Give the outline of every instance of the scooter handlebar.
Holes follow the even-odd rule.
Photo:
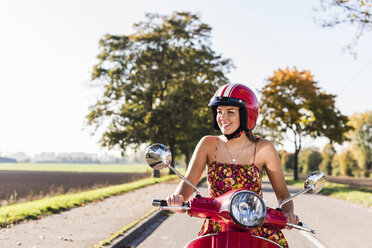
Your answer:
[[[190,209],[190,205],[189,202],[183,202],[183,205],[181,206],[168,206],[168,205],[166,200],[158,199],[153,199],[152,204],[154,206],[159,208],[159,210],[188,210]]]

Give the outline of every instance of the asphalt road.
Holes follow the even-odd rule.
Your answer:
[[[306,194],[295,199],[295,212],[299,215],[301,220],[311,228],[316,230],[317,234],[311,234],[303,231],[293,230],[283,230],[284,234],[291,248],[314,248],[335,247],[339,248],[362,247],[368,247],[372,248],[372,234],[371,230],[372,220],[372,210],[352,203],[325,196]],[[204,220],[194,218],[190,218],[189,215],[176,213],[171,216],[165,221],[145,240],[137,247],[141,248],[164,247],[173,248],[182,247],[196,236]],[[275,196],[268,182],[263,182],[264,199],[268,207],[277,207]],[[204,186],[202,189],[202,195],[207,195],[207,190]],[[297,191],[294,187],[289,187],[291,194]],[[169,190],[173,193],[173,188]]]
[[[12,248],[16,247],[37,248],[90,248],[108,238],[114,233],[138,219],[154,208],[151,204],[152,198],[165,196],[178,185],[174,182],[168,182],[166,183],[160,183],[131,191],[121,195],[110,197],[104,200],[91,203],[84,206],[74,208],[70,210],[47,216],[39,219],[26,221],[12,226],[8,228],[0,228],[0,248]]]

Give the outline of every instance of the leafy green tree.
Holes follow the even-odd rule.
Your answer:
[[[302,147],[302,139],[305,135],[314,138],[324,136],[337,143],[341,143],[345,140],[344,133],[351,129],[347,124],[347,117],[343,115],[335,106],[335,95],[325,93],[317,85],[309,71],[299,71],[295,68],[291,69],[287,68],[283,70],[279,69],[268,80],[261,92],[262,94],[260,112],[263,118],[261,124],[268,128],[284,134],[288,131],[292,133],[295,150],[294,157],[294,179],[298,180],[298,155]]]
[[[321,0],[320,8],[317,8],[319,15],[317,19],[323,27],[333,27],[343,25],[350,25],[356,27],[357,31],[353,39],[346,47],[349,52],[355,56],[357,55],[354,49],[360,37],[366,32],[372,31],[372,0]]]
[[[322,161],[320,165],[319,164],[319,169],[328,175],[332,175],[332,161],[334,156],[336,152],[334,147],[332,143],[328,143],[323,149],[321,154],[322,158]]]
[[[319,166],[322,161],[322,157],[321,154],[316,148],[310,147],[311,148],[304,149],[299,155],[299,171],[306,174],[319,169]]]
[[[357,113],[353,114],[350,118],[349,123],[354,129],[349,132],[348,135],[351,140],[350,149],[353,156],[357,161],[359,169],[360,169],[364,177],[368,177],[372,168],[372,111],[367,111],[363,113]]]
[[[179,150],[189,155],[201,136],[213,131],[210,122],[210,114],[207,105],[209,100],[217,88],[228,81],[225,75],[232,67],[231,59],[224,59],[211,48],[210,35],[211,27],[201,21],[199,16],[186,12],[176,12],[169,16],[153,14],[147,14],[145,21],[134,24],[135,33],[128,35],[118,35],[106,34],[99,42],[99,53],[97,57],[100,61],[93,67],[92,79],[103,87],[103,94],[91,108],[87,117],[88,125],[93,126],[96,133],[99,128],[104,130],[101,140],[101,145],[109,148],[118,147],[124,153],[129,146],[139,147],[139,145],[149,143],[163,143],[169,147],[175,158]]]

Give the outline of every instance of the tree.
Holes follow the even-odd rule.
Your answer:
[[[335,95],[328,94],[320,90],[309,71],[298,71],[295,67],[292,69],[277,70],[268,80],[261,92],[262,95],[260,111],[263,117],[261,124],[272,130],[278,131],[283,135],[288,131],[293,134],[293,141],[295,149],[294,156],[294,179],[298,180],[298,155],[302,147],[302,137],[307,136],[314,138],[322,136],[328,137],[333,142],[342,143],[345,139],[344,133],[348,131],[352,127],[347,126],[347,117],[341,114],[339,110],[335,107]]]
[[[293,153],[289,153],[285,151],[283,151],[281,157],[280,155],[281,162],[283,169],[287,171],[289,170],[293,170],[294,156],[294,154]]]
[[[254,135],[258,136],[258,137],[267,139],[271,141],[274,145],[282,145],[283,138],[281,132],[280,132],[277,130],[269,128],[266,126],[261,125],[257,125],[253,130]]]
[[[372,169],[372,111],[367,111],[363,113],[357,113],[353,114],[350,118],[349,123],[354,129],[349,131],[348,136],[351,140],[350,149],[353,156],[356,160],[359,168],[362,172],[363,176],[368,177],[371,169]]]
[[[299,155],[299,171],[302,173],[308,174],[309,173],[316,170],[319,170],[319,166],[322,161],[322,157],[320,152],[315,148],[311,147],[308,148],[303,150]]]
[[[231,59],[224,59],[210,48],[210,37],[211,27],[206,24],[202,23],[199,16],[186,12],[176,12],[169,16],[162,16],[155,14],[146,14],[146,20],[134,25],[135,32],[130,35],[115,35],[107,34],[99,42],[100,51],[97,57],[100,61],[93,67],[92,79],[103,86],[103,95],[98,99],[96,104],[90,107],[90,112],[87,116],[88,125],[93,126],[95,131],[99,128],[103,128],[104,132],[100,141],[101,145],[109,148],[118,147],[124,152],[130,146],[136,147],[145,143],[162,143],[169,146],[174,158],[179,150],[188,156],[201,136],[213,131],[210,119],[210,114],[207,105],[209,100],[217,88],[228,81],[224,74],[232,67]]]
[[[338,176],[341,175],[340,170],[340,164],[341,160],[340,158],[340,154],[337,153],[333,156],[331,165],[332,167],[332,174],[330,175],[334,176]]]
[[[338,167],[339,174],[343,176],[353,176],[357,174],[358,170],[357,162],[353,159],[352,154],[350,151],[351,150],[346,150],[342,152],[337,156],[334,157],[336,157],[336,161],[334,163],[335,165],[333,166]]]
[[[363,34],[364,32],[368,32],[372,31],[372,0],[321,0],[321,7],[317,10],[324,13],[324,17],[317,17],[323,27],[331,27],[338,26],[344,24],[349,25],[356,26],[357,31],[352,41],[345,47],[349,52],[355,56],[358,54],[353,50],[359,39]]]
[[[320,165],[319,164],[319,169],[328,175],[332,175],[332,161],[334,156],[336,152],[334,147],[332,143],[328,143],[323,149],[321,154],[322,158],[322,161]]]

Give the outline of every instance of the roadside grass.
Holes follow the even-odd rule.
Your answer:
[[[5,206],[0,208],[0,227],[5,227],[11,224],[15,224],[27,219],[37,219],[42,216],[60,212],[79,206],[83,206],[90,202],[102,200],[110,196],[117,195],[136,189],[153,184],[171,180],[178,177],[175,175],[169,175],[159,178],[149,178],[125,184],[111,186],[104,188],[87,191],[79,193],[61,195],[28,202]]]
[[[99,172],[122,173],[149,172],[152,172],[152,170],[148,165],[144,164],[71,164],[49,163],[0,163],[0,170],[29,171],[47,171],[70,172]]]
[[[355,203],[360,204],[369,208],[372,208],[372,189],[370,189],[359,187],[351,187],[344,184],[326,182],[326,183],[320,194],[334,197],[340,199],[349,201]],[[286,178],[287,184],[297,186],[295,187],[303,188],[304,181],[295,181],[291,179]]]

